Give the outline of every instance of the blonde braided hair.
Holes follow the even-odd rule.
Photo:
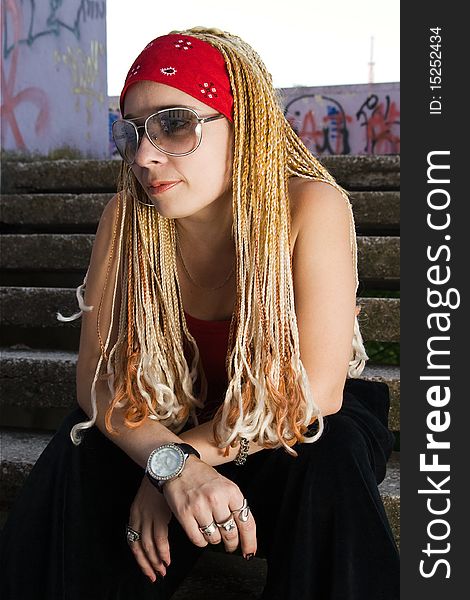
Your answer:
[[[288,179],[293,175],[329,183],[342,194],[350,210],[350,242],[357,290],[358,280],[354,219],[347,194],[306,148],[285,119],[271,76],[256,52],[240,38],[220,30],[197,27],[179,33],[196,37],[216,47],[225,58],[234,100],[233,231],[237,260],[236,266],[237,292],[235,311],[232,317],[226,363],[229,382],[224,401],[214,417],[214,435],[217,445],[227,450],[243,437],[257,442],[267,448],[283,447],[292,455],[298,455],[291,447],[298,442],[314,442],[323,431],[323,419],[312,395],[306,372],[301,362],[291,266]],[[182,429],[190,415],[197,426],[196,408],[204,405],[206,385],[196,342],[187,328],[177,276],[175,222],[144,205],[147,197],[131,172],[123,165],[121,170],[115,232],[111,253],[117,248],[122,255],[121,284],[122,293],[117,342],[109,352],[109,337],[101,346],[101,356],[92,386],[93,417],[89,422],[76,424],[71,433],[73,443],[80,444],[79,431],[94,425],[97,408],[94,387],[104,361],[113,399],[106,413],[106,428],[112,432],[111,417],[114,407],[126,407],[126,426],[137,429],[148,418],[156,419],[176,433]],[[359,377],[367,359],[356,317],[348,376]],[[315,435],[304,435],[315,420],[317,424]]]

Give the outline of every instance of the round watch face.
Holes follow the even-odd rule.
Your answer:
[[[156,449],[151,457],[149,463],[149,469],[154,476],[158,479],[165,479],[175,477],[183,467],[184,461],[183,452],[176,447],[167,446]]]

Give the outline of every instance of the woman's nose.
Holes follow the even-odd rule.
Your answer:
[[[137,165],[142,167],[150,163],[158,162],[159,163],[164,163],[168,161],[168,155],[167,155],[152,144],[144,131],[139,137],[139,144],[135,156],[134,161]]]

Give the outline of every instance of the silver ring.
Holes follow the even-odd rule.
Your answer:
[[[247,500],[248,499],[244,498],[242,507],[231,512],[233,514],[237,512],[239,513],[238,517],[241,522],[245,522],[247,521],[249,517],[250,508],[248,505]]]
[[[217,527],[222,528],[226,531],[229,532],[236,528],[236,524],[232,516],[229,519],[222,523],[218,523],[216,522]]]
[[[211,536],[216,530],[216,525],[214,521],[212,523],[208,525],[203,527],[199,527],[199,530],[205,535]]]
[[[141,538],[141,533],[133,529],[128,525],[127,525],[126,529],[126,533],[127,541],[131,543],[138,542]]]

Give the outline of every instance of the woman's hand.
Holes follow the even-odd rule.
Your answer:
[[[191,542],[200,547],[204,547],[209,543],[216,544],[223,540],[227,552],[235,551],[240,541],[242,552],[245,558],[251,554],[255,554],[257,549],[256,526],[254,518],[250,510],[247,521],[242,521],[244,514],[238,510],[243,506],[244,498],[242,493],[236,484],[217,472],[214,468],[192,455],[188,459],[181,476],[169,481],[163,485],[163,493],[171,510],[182,526]],[[211,535],[204,534],[198,529],[214,522],[221,524],[233,517],[236,526],[230,531],[217,527]]]
[[[168,524],[171,518],[171,511],[164,497],[145,476],[131,506],[129,521],[129,526],[141,534],[140,540],[135,542],[129,542],[129,546],[144,574],[148,576],[152,582],[156,582],[156,575],[166,576],[166,568],[170,563],[170,553],[168,537]]]

